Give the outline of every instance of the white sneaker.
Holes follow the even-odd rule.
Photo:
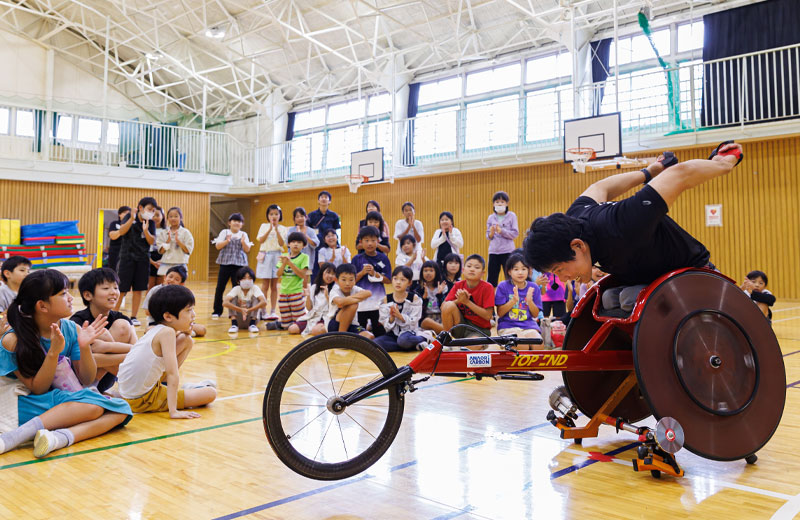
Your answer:
[[[428,342],[426,341],[422,341],[416,345],[416,349],[419,351],[423,351],[428,346]]]
[[[278,320],[279,318],[279,316],[277,312],[274,311],[268,315],[266,319],[273,320]]]
[[[34,442],[34,448],[33,453],[36,458],[43,458],[53,451],[56,444],[55,434],[47,429],[39,429],[35,435]]]
[[[131,320],[131,324],[135,327],[137,327],[141,325],[141,324],[137,318],[136,317],[132,317]]]
[[[251,333],[258,333],[259,331],[259,329],[257,325],[255,324],[251,324],[250,326],[249,324],[248,331]]]
[[[191,383],[186,383],[181,386],[181,389],[195,389],[199,388],[210,387],[217,388],[217,383],[213,380],[208,379],[197,382]]]
[[[211,315],[211,319],[214,320],[215,320],[219,319],[220,315],[215,313]]]
[[[239,328],[238,327],[237,325],[230,325],[232,326],[228,329],[228,333],[234,334],[232,333],[238,333]]]

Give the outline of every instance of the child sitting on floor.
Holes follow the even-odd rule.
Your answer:
[[[419,284],[412,290],[418,294],[422,299],[423,308],[420,326],[425,330],[430,330],[437,334],[444,330],[442,323],[441,308],[448,291],[448,286],[441,278],[441,274],[439,264],[435,261],[429,260],[423,263]]]
[[[400,248],[397,252],[396,257],[396,266],[405,266],[411,268],[413,273],[414,281],[418,281],[422,265],[426,259],[422,248],[417,248],[417,242],[413,235],[406,235],[400,239]]]
[[[223,306],[229,309],[232,322],[228,332],[234,334],[238,333],[239,328],[248,324],[248,331],[252,333],[258,333],[257,321],[260,309],[266,308],[266,299],[262,291],[255,284],[256,275],[250,267],[244,266],[237,271],[235,279],[237,283],[229,293],[225,296]]]
[[[330,292],[329,308],[325,320],[328,332],[349,332],[359,334],[373,340],[373,335],[358,324],[357,315],[359,304],[371,296],[371,292],[356,285],[356,268],[351,264],[341,264],[336,269],[336,284]]]
[[[413,275],[412,270],[405,266],[397,266],[392,273],[392,284],[394,292],[386,296],[380,307],[380,322],[386,330],[386,334],[375,338],[375,342],[387,352],[400,350],[407,351],[416,349],[421,350],[427,342],[425,337],[418,334],[420,320],[422,309],[422,299],[416,294],[409,291]]]
[[[299,319],[306,322],[306,326],[302,333],[303,337],[320,335],[327,331],[325,327],[324,318],[327,313],[329,306],[329,293],[335,284],[336,280],[336,266],[330,262],[322,264],[313,285],[312,284],[306,295],[306,314]]]
[[[539,326],[536,321],[541,305],[541,293],[539,286],[529,281],[530,269],[526,264],[522,255],[514,252],[509,258],[505,266],[505,280],[499,283],[495,295],[495,302],[498,318],[497,326],[499,335],[510,335],[514,334],[522,338],[541,338]]]
[[[377,337],[386,333],[379,321],[379,307],[386,294],[384,284],[390,283],[391,269],[391,262],[385,254],[380,252],[377,248],[380,236],[378,229],[372,226],[366,226],[360,229],[357,238],[364,252],[353,257],[352,265],[357,269],[356,283],[360,288],[370,291],[371,296],[361,302],[358,309],[358,321],[360,326],[367,329],[367,322],[371,322],[372,332]]]
[[[135,344],[120,367],[118,375],[119,391],[122,398],[126,400],[134,412],[168,412],[172,419],[187,419],[201,417],[197,412],[180,410],[210,404],[216,397],[215,383],[211,381],[180,386],[179,369],[191,351],[193,343],[190,333],[195,314],[194,310],[195,298],[188,288],[178,285],[170,285],[159,290],[152,298],[149,306],[151,314],[156,324]],[[163,378],[167,386],[160,384]]]
[[[465,260],[463,272],[463,280],[456,282],[448,294],[442,307],[442,322],[445,330],[451,330],[455,325],[466,324],[476,328],[485,335],[491,336],[491,320],[493,315],[495,299],[494,288],[491,284],[482,280],[485,269],[485,260],[479,254],[472,254]],[[453,330],[453,336],[459,338],[477,334],[461,329]]]
[[[162,288],[169,285],[184,285],[188,275],[186,268],[182,265],[176,265],[169,268],[166,272],[163,283],[155,286],[148,292],[142,305],[142,308],[145,312],[147,316],[147,323],[148,327],[153,326],[155,323],[149,312],[149,301],[156,292]],[[207,331],[204,325],[193,323],[191,337],[204,337]]]
[[[4,314],[16,296],[19,289],[20,284],[29,273],[32,265],[30,261],[26,257],[20,256],[11,256],[2,263],[0,270],[0,275],[4,284],[0,284],[0,314]]]
[[[766,289],[768,281],[767,275],[762,271],[754,270],[747,274],[746,278],[741,287],[744,292],[750,296],[753,301],[759,308],[771,324],[772,321],[772,314],[771,307],[776,303],[776,298],[770,291]]]

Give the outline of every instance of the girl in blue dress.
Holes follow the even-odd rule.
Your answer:
[[[31,274],[22,282],[17,297],[8,309],[8,322],[12,328],[3,335],[0,341],[0,378],[0,414],[6,427],[15,423],[18,427],[0,435],[0,454],[28,441],[34,439],[34,456],[40,459],[53,451],[99,435],[128,422],[133,414],[125,400],[108,398],[86,387],[94,382],[97,369],[89,344],[104,332],[105,316],[98,316],[92,324],[86,323],[81,327],[68,319],[72,312],[72,297],[68,291],[68,279],[56,270],[45,269]]]

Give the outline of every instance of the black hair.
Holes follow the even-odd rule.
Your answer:
[[[412,269],[404,265],[396,266],[392,273],[392,277],[393,277],[401,273],[409,282],[413,282],[413,273]]]
[[[377,209],[377,213],[381,211],[380,205],[377,201],[373,200],[369,200],[366,204],[365,209],[368,213],[370,213],[368,209],[368,208],[370,204],[374,205]]]
[[[27,276],[20,285],[19,292],[7,310],[7,318],[17,338],[15,353],[20,374],[25,377],[34,377],[41,367],[45,359],[45,352],[40,343],[41,336],[35,320],[36,304],[40,301],[46,301],[68,288],[68,280],[65,275],[55,269],[42,269],[34,272]]]
[[[97,286],[105,282],[112,282],[118,284],[120,283],[118,275],[113,269],[106,267],[92,269],[82,275],[78,283],[78,288],[83,302],[87,307],[91,304],[84,296],[84,292],[90,292],[93,296]]]
[[[267,207],[265,216],[268,220],[270,211],[275,210],[279,211],[279,222],[283,221],[282,210],[279,205],[275,204],[271,204]]]
[[[120,206],[117,212],[118,214],[118,216],[122,214],[123,213],[132,211],[130,210],[132,209],[128,206]]]
[[[155,323],[160,324],[164,323],[164,314],[168,313],[177,318],[182,310],[195,304],[195,298],[191,290],[181,285],[168,285],[160,289],[152,296],[148,305],[148,310]]]
[[[167,228],[166,215],[164,212],[162,207],[158,206],[156,206],[156,211],[160,212],[161,214],[161,221],[158,227],[158,228],[162,229],[166,229]]]
[[[174,272],[178,274],[181,278],[181,283],[184,283],[188,277],[188,272],[186,268],[182,265],[176,265],[171,267],[167,270],[166,275]]]
[[[377,211],[368,212],[365,218],[365,226],[368,220],[376,220],[380,223],[377,228],[381,231],[385,228],[385,223],[381,213]]]
[[[358,274],[354,265],[350,263],[343,263],[336,267],[335,274],[337,279],[343,274],[349,273],[354,275]]]
[[[337,238],[337,247],[339,246],[339,242],[338,235],[336,232],[336,230],[332,228],[328,228],[323,234],[322,239],[322,243],[325,247],[329,247],[326,242],[325,239],[329,234],[334,234]]]
[[[323,274],[329,270],[334,272],[334,277],[336,274],[336,266],[332,263],[326,262],[320,265],[319,270],[316,277],[314,281],[315,289],[314,295],[316,296],[320,291],[322,286],[326,285],[324,281]],[[329,284],[327,284],[329,291],[336,282],[334,281]]]
[[[303,215],[305,217],[307,217],[307,214],[304,208],[302,207],[298,207],[293,210],[293,219],[296,218],[297,214],[299,213]]]
[[[484,270],[486,266],[485,260],[481,255],[477,254],[473,254],[466,257],[466,258],[464,262],[465,263],[471,260],[476,260],[480,262]]]
[[[767,276],[763,271],[757,270],[753,270],[746,275],[746,279],[753,280],[760,277],[764,280],[764,282],[765,288],[768,284],[768,280]],[[5,268],[5,263],[4,265],[4,270]]]
[[[143,197],[138,203],[138,207],[144,207],[148,205],[152,205],[155,209],[158,205],[156,199],[152,197]]]
[[[318,199],[323,195],[327,195],[330,201],[332,201],[332,197],[331,193],[325,190],[318,192]]]
[[[514,267],[517,263],[522,263],[526,268],[530,270],[530,267],[525,260],[523,255],[519,253],[512,253],[506,262],[504,267],[507,279],[511,279],[509,273]]]
[[[175,206],[170,208],[169,209],[166,214],[168,216],[170,212],[175,211],[177,211],[180,217],[180,227],[184,227],[183,215],[182,211],[180,207]]]
[[[459,269],[455,277],[455,281],[460,280],[462,272],[463,267],[463,263],[461,258],[458,254],[450,253],[444,257],[443,262],[444,269],[442,275],[443,279],[447,277],[447,264],[453,262],[457,262],[459,265]]]
[[[409,201],[407,201],[403,203],[401,207],[401,211],[404,211],[405,207],[408,206],[415,210],[415,207],[413,203]]]
[[[529,266],[540,272],[549,272],[554,264],[561,262],[567,262],[575,259],[575,253],[571,247],[572,240],[581,238],[582,232],[582,224],[579,219],[560,213],[555,213],[547,217],[540,217],[534,220],[531,225],[523,244],[525,252],[525,258]]]
[[[417,242],[414,236],[410,234],[406,235],[404,235],[400,240],[400,245],[401,247],[407,242],[411,242],[415,247],[417,243]]]
[[[507,203],[509,203],[510,199],[508,194],[504,191],[498,191],[493,195],[492,200],[493,203],[498,200],[502,200],[506,202]]]
[[[435,274],[434,279],[432,282],[436,287],[442,280],[442,275],[441,270],[439,265],[436,261],[430,260],[426,260],[422,265],[420,272],[420,284],[424,285],[426,282],[422,275],[424,269],[429,268],[433,269]]]
[[[380,240],[380,233],[376,227],[372,226],[363,226],[359,231],[357,237],[357,242],[360,242],[363,238],[368,237],[373,237]]]
[[[448,217],[451,222],[454,226],[454,218],[452,213],[448,211],[444,211],[440,213],[439,218],[440,222],[442,217]]]
[[[305,247],[308,243],[306,236],[303,233],[296,231],[289,233],[286,242],[288,244],[292,242],[302,242]]]
[[[244,277],[244,276],[249,274],[251,278],[255,281],[256,279],[256,275],[254,271],[248,266],[243,266],[236,271],[235,276],[235,280],[237,285]]]
[[[8,281],[4,271],[14,271],[19,265],[23,265],[32,266],[31,262],[28,258],[18,255],[14,255],[5,260],[0,268],[0,276],[4,282]]]
[[[228,218],[228,222],[234,221],[238,221],[244,223],[244,218],[242,214],[238,212],[236,212],[231,214]]]

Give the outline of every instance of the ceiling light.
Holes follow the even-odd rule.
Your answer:
[[[225,28],[221,26],[213,26],[208,28],[205,32],[205,36],[215,39],[220,39],[224,38],[225,34]]]

